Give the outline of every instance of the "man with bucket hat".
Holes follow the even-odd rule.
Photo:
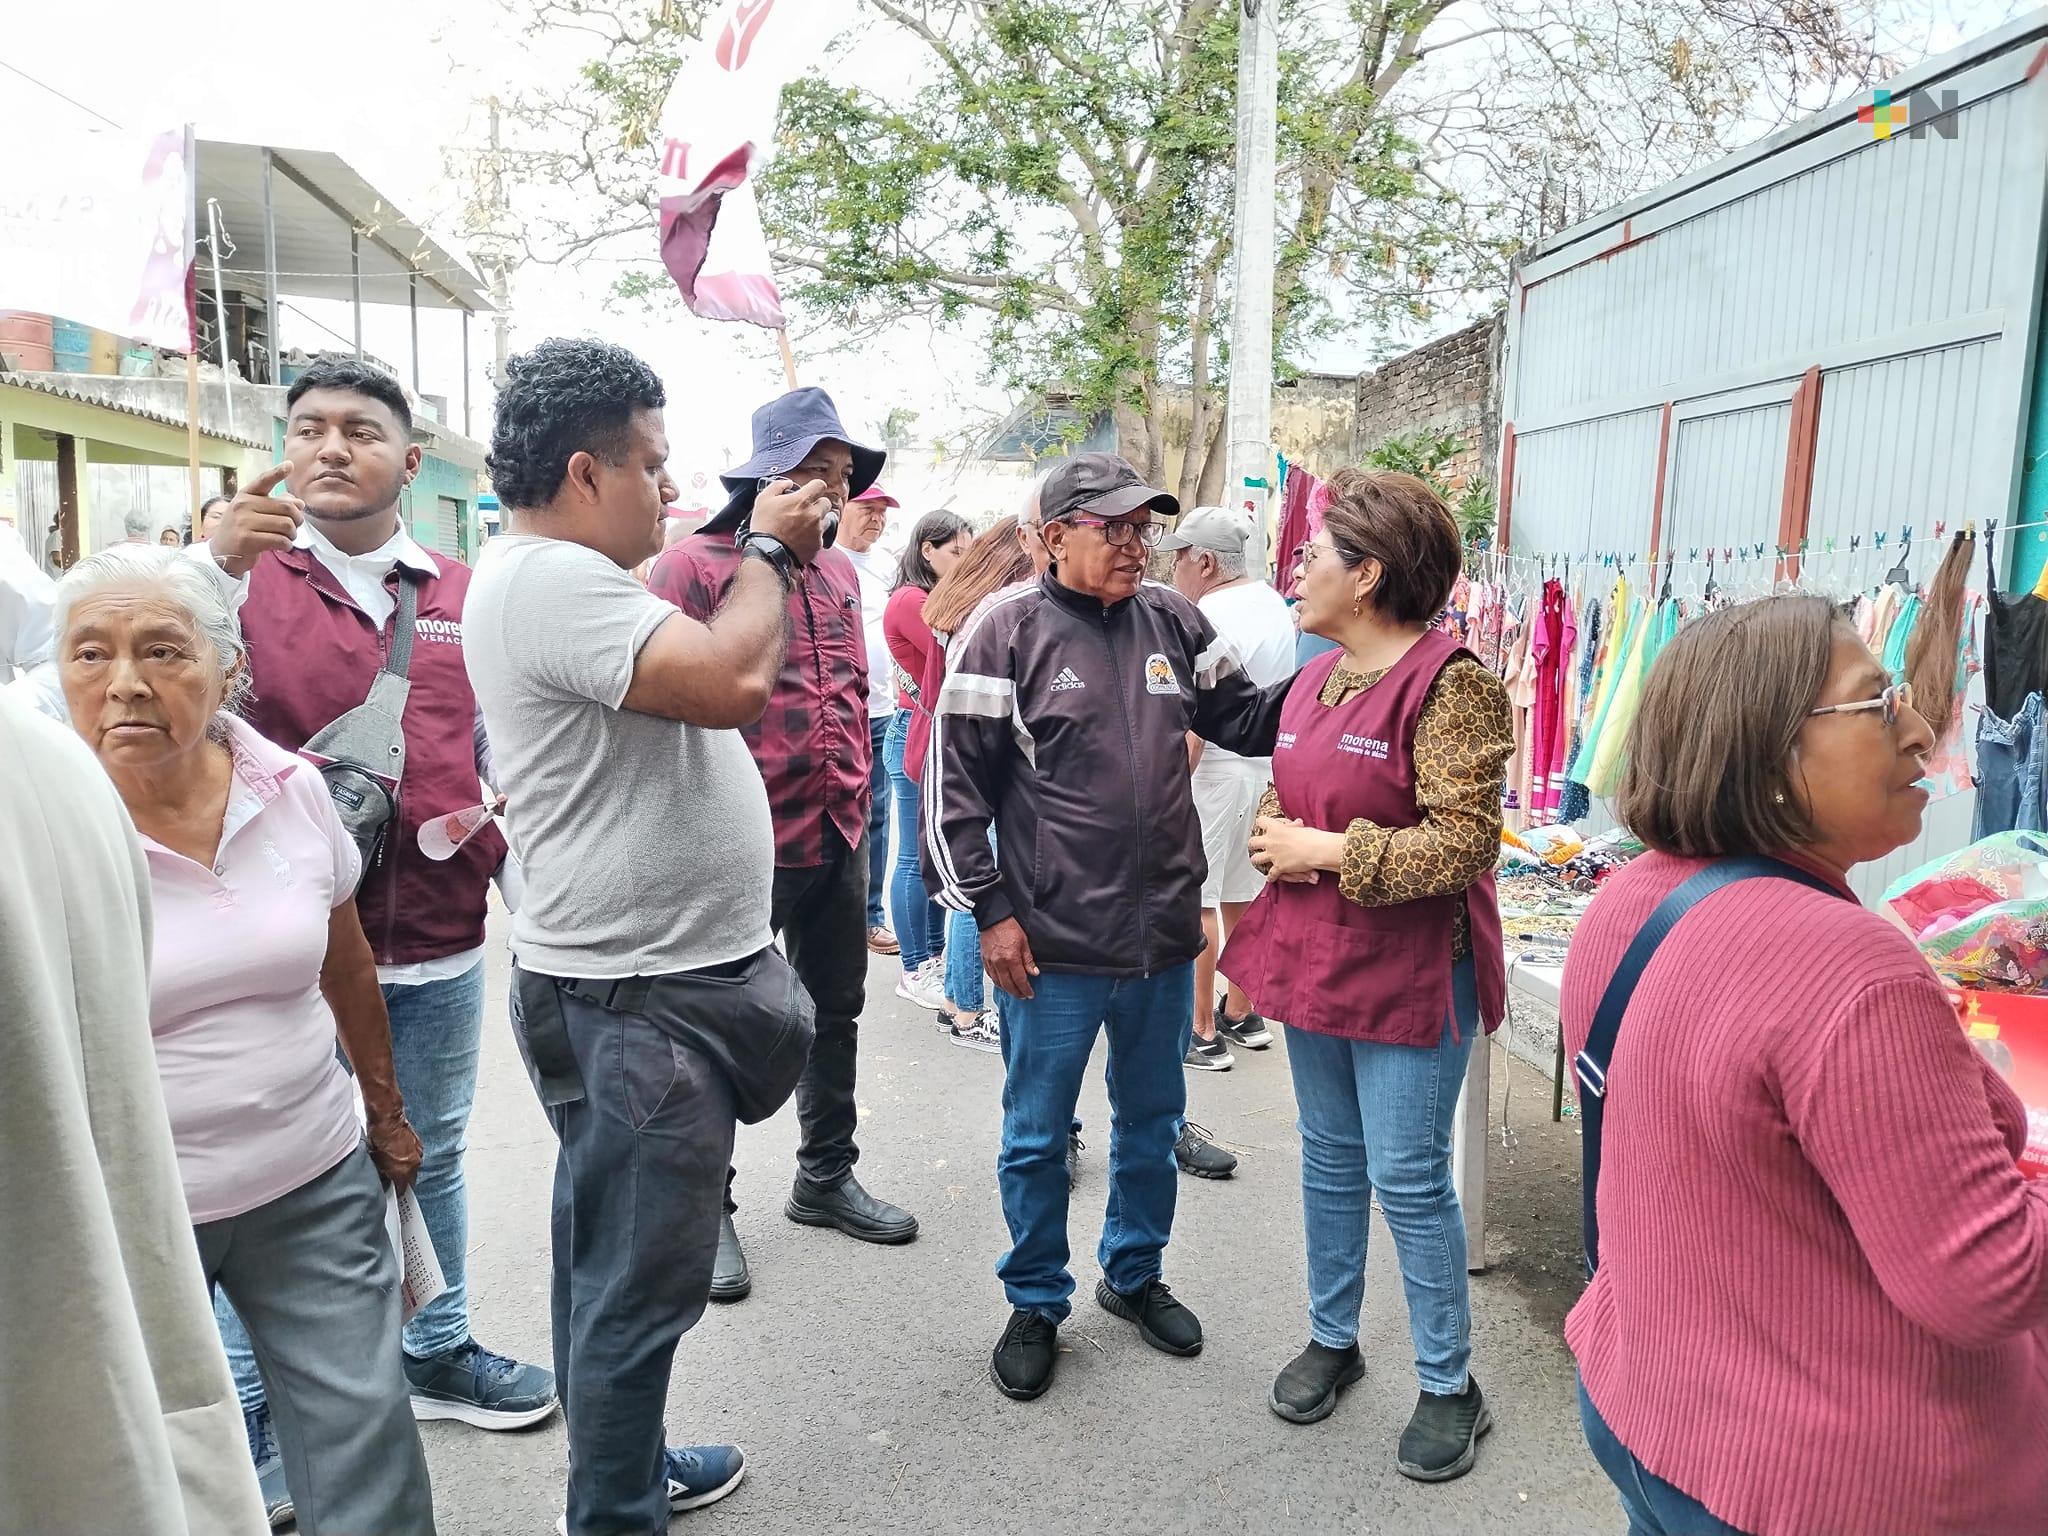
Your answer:
[[[816,1038],[797,1090],[800,1135],[797,1175],[783,1210],[794,1223],[837,1229],[862,1241],[897,1245],[917,1237],[916,1217],[868,1193],[856,1178],[856,1047],[867,972],[868,826],[872,801],[868,661],[857,572],[844,551],[826,547],[790,583],[788,651],[764,716],[741,731],[762,773],[773,821],[775,854],[771,923],[816,1007]],[[802,387],[758,408],[752,419],[753,458],[720,477],[731,497],[702,529],[657,559],[648,588],[703,621],[722,607],[742,564],[736,541],[763,489],[820,481],[837,515],[879,478],[886,453],[852,441],[826,391]],[[711,1294],[713,1301],[738,1301],[752,1284],[734,1224],[729,1172],[726,1206]]]
[[[1111,1194],[1099,1249],[1098,1305],[1134,1323],[1146,1344],[1179,1357],[1200,1352],[1202,1328],[1161,1279],[1177,1194],[1175,1146],[1186,1106],[1183,1060],[1192,1028],[1193,963],[1205,944],[1201,922],[1202,838],[1190,789],[1186,732],[1251,756],[1271,753],[1288,684],[1260,690],[1199,608],[1171,588],[1143,580],[1146,560],[1179,505],[1114,454],[1085,454],[1064,461],[1043,480],[1038,506],[1050,567],[1038,582],[1006,589],[968,621],[936,704],[927,765],[925,844],[928,888],[940,905],[974,914],[987,969],[1001,991],[1006,1079],[998,1181],[1012,1245],[996,1266],[1013,1310],[990,1362],[995,1385],[1010,1398],[1033,1399],[1049,1387],[1057,1359],[1057,1327],[1070,1313],[1067,1152],[1079,1090],[1099,1030],[1110,1032]]]

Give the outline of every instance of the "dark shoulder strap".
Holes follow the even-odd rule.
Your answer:
[[[400,566],[398,573],[396,613],[391,648],[383,668],[401,679],[408,676],[410,660],[416,630],[419,582]]]
[[[1582,1199],[1586,1272],[1590,1277],[1598,1263],[1597,1187],[1601,1160],[1601,1137],[1608,1072],[1622,1020],[1645,968],[1670,932],[1699,901],[1728,885],[1752,878],[1783,878],[1841,898],[1842,892],[1821,877],[1779,860],[1760,855],[1720,859],[1687,878],[1660,902],[1629,945],[1603,993],[1586,1040],[1573,1066],[1579,1089],[1582,1129]]]

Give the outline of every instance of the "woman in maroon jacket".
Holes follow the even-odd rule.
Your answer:
[[[884,608],[883,631],[895,672],[897,708],[887,728],[883,752],[896,812],[896,855],[890,887],[891,919],[901,947],[902,974],[897,995],[936,1009],[944,1000],[936,962],[944,944],[941,911],[925,893],[919,861],[919,758],[908,753],[914,719],[925,707],[920,690],[933,647],[932,633],[921,617],[928,592],[953,568],[968,545],[969,527],[957,514],[942,510],[925,514],[914,527],[899,564],[896,582]]]
[[[1269,883],[1232,936],[1220,967],[1269,1018],[1284,1020],[1300,1122],[1311,1342],[1276,1378],[1268,1403],[1277,1415],[1303,1424],[1324,1418],[1364,1368],[1357,1345],[1370,1207],[1376,1192],[1399,1255],[1421,1392],[1398,1452],[1399,1471],[1421,1481],[1444,1481],[1468,1471],[1491,1418],[1471,1374],[1465,1228],[1450,1173],[1451,1123],[1474,1040],[1497,1025],[1504,1006],[1504,960],[1493,884],[1505,763],[1513,747],[1510,706],[1499,680],[1434,626],[1460,570],[1460,534],[1441,498],[1412,476],[1349,470],[1337,474],[1323,528],[1298,554],[1301,628],[1341,647],[1310,662],[1296,678],[1283,715],[1269,791],[1250,848]]]

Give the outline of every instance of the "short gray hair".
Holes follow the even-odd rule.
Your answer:
[[[124,514],[124,529],[127,536],[133,539],[147,539],[153,537],[156,531],[156,520],[146,507],[132,507]]]
[[[1231,577],[1244,577],[1247,573],[1246,553],[1242,548],[1231,551],[1222,551],[1204,548],[1199,551],[1213,556],[1220,572]]]
[[[158,590],[183,609],[200,641],[210,647],[223,688],[223,711],[236,710],[249,690],[248,666],[236,667],[247,658],[247,650],[237,616],[222,589],[221,581],[199,555],[154,544],[116,544],[78,563],[56,584],[52,617],[53,631],[60,644],[68,629],[71,613],[82,600],[108,589],[143,587]]]

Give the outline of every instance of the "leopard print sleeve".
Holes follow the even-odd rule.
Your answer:
[[[1343,897],[1362,906],[1384,906],[1463,891],[1492,867],[1498,856],[1504,772],[1513,748],[1512,714],[1504,688],[1496,677],[1476,661],[1461,658],[1446,666],[1428,692],[1417,725],[1414,751],[1416,794],[1423,820],[1413,828],[1389,829],[1358,819],[1348,827],[1338,886]]]

